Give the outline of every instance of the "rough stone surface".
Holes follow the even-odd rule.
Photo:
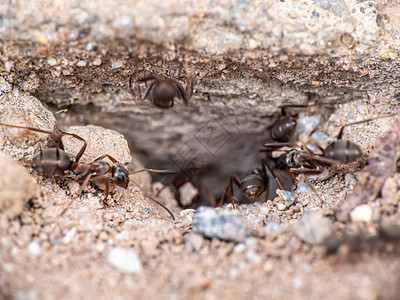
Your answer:
[[[123,273],[133,274],[138,273],[142,270],[142,264],[136,252],[132,249],[128,249],[117,247],[111,249],[108,255],[108,262],[114,267]]]
[[[194,233],[201,234],[206,237],[209,238],[215,237],[226,241],[241,242],[247,237],[248,233],[248,229],[243,218],[235,212],[223,211],[218,210],[213,208],[201,206],[202,207],[197,208],[196,212],[193,217],[192,229]]]
[[[302,240],[309,243],[314,244],[319,244],[325,241],[334,234],[332,226],[329,220],[316,211],[308,211],[300,218],[296,224],[293,229],[296,236]]]
[[[85,126],[72,126],[67,129],[66,132],[75,134],[84,139],[87,143],[87,147],[80,161],[82,163],[89,163],[106,154],[109,155],[122,164],[126,165],[130,163],[132,159],[128,145],[128,144],[123,135],[113,130],[91,125]],[[76,155],[80,150],[83,145],[83,142],[73,137],[64,134],[63,139],[62,139],[67,152]]]
[[[7,155],[0,151],[0,169],[4,172],[2,177],[0,175],[0,189],[1,193],[0,202],[0,213],[1,217],[15,218],[21,214],[25,205],[31,200],[33,201],[40,197],[39,187],[33,178],[24,167]]]

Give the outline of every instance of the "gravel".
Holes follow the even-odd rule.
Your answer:
[[[225,241],[242,242],[248,235],[248,229],[243,218],[235,211],[223,211],[208,207],[200,206],[196,211],[193,217],[192,229],[194,233],[201,234],[205,237],[210,238],[215,237]]]
[[[306,211],[298,221],[293,228],[294,234],[300,239],[308,243],[315,244],[320,244],[328,240],[334,233],[334,231],[330,221],[325,217],[322,216],[319,212],[315,211]]]

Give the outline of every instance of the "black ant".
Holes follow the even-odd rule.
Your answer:
[[[219,203],[218,202],[217,207],[221,206],[228,191],[230,189],[232,201],[232,205],[235,210],[235,198],[234,193],[233,184],[236,184],[241,190],[244,196],[249,199],[253,200],[260,196],[263,192],[267,191],[268,187],[268,176],[267,169],[274,178],[279,185],[280,189],[284,190],[283,186],[273,170],[265,159],[261,159],[261,168],[256,168],[252,170],[252,172],[246,175],[241,178],[237,175],[231,175],[229,184],[225,188],[222,196]]]
[[[270,153],[281,147],[288,146],[293,148],[285,151],[285,153],[277,157],[277,168],[283,168],[288,170],[296,187],[294,176],[294,173],[311,174],[317,174],[322,172],[325,167],[336,165],[342,163],[348,164],[354,162],[363,155],[361,148],[355,143],[351,141],[342,139],[344,128],[349,126],[372,121],[379,119],[396,116],[398,114],[396,113],[383,116],[372,118],[346,124],[342,126],[335,140],[329,144],[325,149],[320,148],[322,154],[315,154],[305,146],[303,144],[299,150],[297,145],[293,143],[268,143],[263,145],[268,148],[260,151]],[[310,137],[315,130],[315,128],[310,134]]]
[[[157,77],[153,76],[148,76],[143,78],[136,80],[136,87],[139,97],[143,101],[148,98],[156,107],[162,108],[171,108],[174,104],[174,98],[177,97],[184,100],[186,106],[189,106],[189,101],[193,95],[194,81],[193,75],[189,80],[185,79],[186,88],[178,81],[174,79],[161,79]],[[152,81],[146,88],[142,98],[140,87],[139,83],[147,83],[148,81]],[[129,81],[129,86],[131,90],[132,84],[132,75]]]
[[[92,162],[85,164],[79,162],[87,147],[87,142],[82,138],[76,134],[60,131],[60,133],[43,130],[36,128],[0,123],[0,125],[13,128],[24,129],[42,133],[48,134],[56,139],[58,144],[58,148],[52,148],[44,149],[33,157],[31,164],[34,169],[41,173],[51,175],[60,175],[70,177],[77,181],[82,183],[78,192],[65,209],[59,215],[63,215],[69,208],[77,196],[79,196],[83,189],[89,182],[90,180],[105,179],[105,195],[102,200],[102,204],[104,208],[108,206],[106,202],[109,192],[109,187],[110,181],[114,183],[121,188],[126,189],[129,183],[129,175],[141,172],[148,171],[162,173],[168,173],[175,172],[175,170],[163,170],[143,169],[133,172],[129,172],[125,166],[120,163],[110,155],[106,154],[99,157]],[[73,161],[65,150],[61,137],[67,135],[75,138],[83,142],[83,145]],[[137,183],[133,182],[136,186],[140,188],[146,197],[155,202],[165,209],[171,216],[175,220],[174,216],[170,210],[161,203],[148,195],[143,191]],[[111,165],[102,159],[109,158],[113,164]]]
[[[269,129],[270,135],[272,139],[277,142],[289,142],[294,135],[297,125],[297,115],[293,116],[287,115],[286,108],[308,108],[312,107],[321,106],[331,105],[343,103],[344,99],[338,99],[333,101],[327,102],[318,102],[311,104],[291,104],[283,105],[279,106],[281,113],[279,117],[273,124]]]

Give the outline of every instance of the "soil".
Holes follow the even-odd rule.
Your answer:
[[[398,202],[400,198],[400,177],[396,172],[388,173],[382,192],[367,202],[372,211],[372,216],[360,222],[355,216],[342,223],[335,219],[335,212],[357,186],[356,179],[371,153],[379,153],[382,142],[379,138],[393,126],[394,117],[348,127],[343,138],[349,139],[360,145],[366,155],[359,161],[333,169],[328,179],[310,180],[319,195],[318,198],[306,184],[293,206],[282,211],[277,208],[278,199],[238,205],[236,210],[244,219],[249,231],[248,236],[241,242],[229,242],[214,238],[205,238],[192,232],[191,228],[194,209],[179,209],[171,191],[165,189],[156,197],[174,213],[176,221],[158,205],[146,199],[142,190],[132,183],[124,192],[113,190],[107,200],[109,207],[103,208],[101,204],[104,186],[89,184],[64,215],[60,215],[80,186],[69,178],[42,175],[20,160],[51,146],[47,134],[34,135],[29,131],[18,132],[3,129],[2,145],[1,166],[4,171],[1,184],[1,249],[0,296],[5,299],[120,299],[132,298],[169,299],[205,298],[210,299],[272,298],[277,299],[292,297],[299,299],[397,299],[400,295],[399,231],[400,213]],[[114,131],[90,125],[72,127],[67,130],[85,138],[90,146],[81,163],[87,163],[106,152],[127,165],[131,160],[130,151],[124,138]],[[335,234],[334,241],[304,242],[296,233],[295,226],[305,211],[316,210],[327,219]],[[356,120],[379,115],[383,108],[377,105],[362,110],[358,102],[342,104],[323,126],[331,139],[335,138],[341,124],[348,122],[350,110]],[[150,184],[148,175],[130,178],[154,196],[162,186],[161,182]],[[74,138],[64,137],[67,153],[78,153],[82,143]],[[398,138],[400,125],[398,120],[388,138]],[[217,211],[233,211],[232,204],[226,204]],[[393,158],[382,157],[381,161],[394,165]],[[6,111],[16,114],[12,100]],[[8,195],[13,195],[15,206],[9,206]],[[19,192],[28,187],[29,192]]]

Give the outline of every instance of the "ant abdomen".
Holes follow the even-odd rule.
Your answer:
[[[174,104],[173,98],[177,95],[177,91],[173,84],[169,83],[169,81],[160,81],[159,83],[155,85],[152,91],[152,97],[155,105],[161,108],[168,108],[172,107]]]
[[[278,142],[288,142],[294,134],[296,127],[297,123],[295,118],[291,116],[281,116],[273,125],[270,130],[271,136],[272,139]]]
[[[339,140],[335,140],[335,141],[328,145],[324,151],[323,156],[325,157],[334,159],[343,163],[350,163],[355,161],[362,156],[362,150],[358,145],[353,142],[346,140]]]
[[[252,173],[254,174],[245,175],[240,182],[240,187],[243,193],[246,197],[250,199],[254,199],[258,197],[264,192],[265,188],[264,180],[261,175]]]
[[[73,162],[69,156],[66,152],[58,148],[48,148],[50,149],[45,149],[33,157],[32,162],[32,167],[36,170],[41,173],[52,175],[58,174],[61,175],[72,166]]]

